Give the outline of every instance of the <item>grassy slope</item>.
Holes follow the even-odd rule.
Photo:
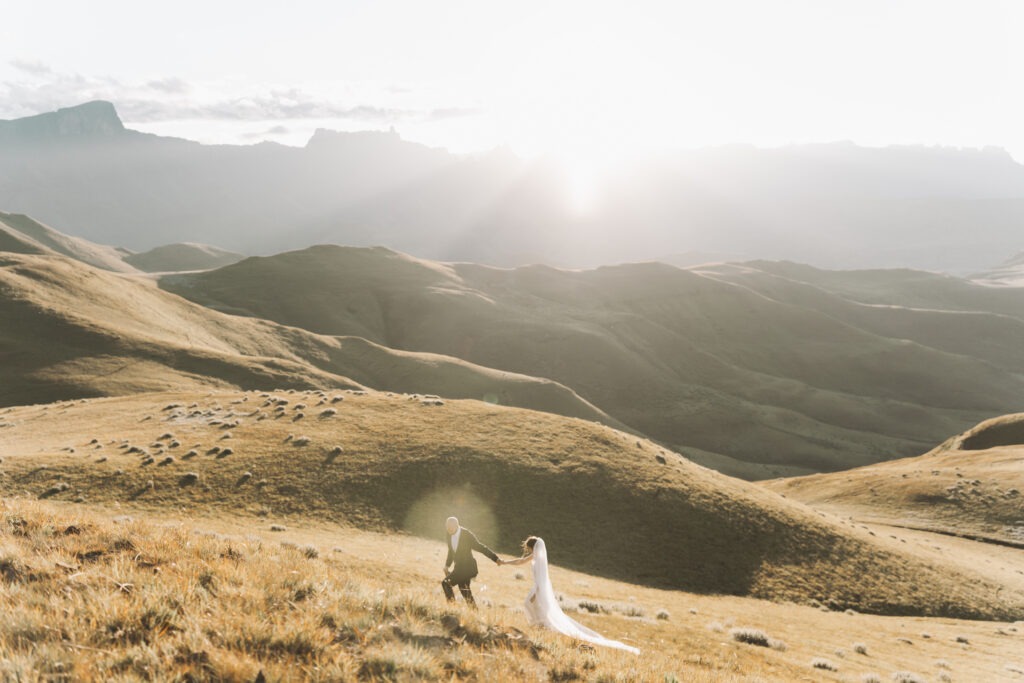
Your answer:
[[[145,272],[168,272],[206,270],[221,267],[235,263],[245,258],[243,255],[218,248],[214,246],[194,243],[180,243],[160,246],[145,252],[128,255],[124,258],[125,262]]]
[[[640,646],[641,657],[604,649],[586,650],[557,635],[528,627],[518,606],[528,587],[515,570],[484,567],[475,589],[484,606],[478,613],[443,604],[435,583],[442,544],[400,535],[382,535],[318,526],[268,534],[265,525],[197,519],[180,525],[169,512],[149,519],[133,519],[59,504],[0,499],[0,611],[0,676],[17,680],[143,680],[253,681],[262,670],[267,681],[307,679],[528,680],[661,681],[670,676],[689,681],[859,680],[869,672],[888,681],[895,671],[947,672],[956,680],[1015,680],[1024,625],[853,615],[751,600],[660,591],[583,575],[553,565],[551,573],[569,611],[582,602],[603,608],[596,614],[580,611],[573,617],[608,635]],[[734,626],[760,629],[789,647],[772,649],[736,643],[727,633]],[[836,664],[837,673],[811,668],[811,661],[821,656]]]
[[[796,281],[811,284],[824,290],[861,303],[933,310],[982,311],[1024,319],[1024,303],[1017,288],[994,288],[944,274],[906,269],[870,270],[824,270],[801,264],[785,262],[751,261],[748,265],[765,272]]]
[[[407,396],[337,394],[274,394],[267,397],[254,393],[161,394],[9,409],[2,415],[4,493],[201,512],[327,520],[374,529],[404,528],[433,537],[438,521],[454,511],[504,551],[531,532],[545,536],[565,566],[655,586],[825,604],[875,613],[1017,618],[1024,614],[1024,591],[1004,590],[981,575],[920,560],[898,543],[880,539],[858,526],[825,517],[755,486],[706,470],[646,442],[594,423],[468,401],[431,405]],[[143,448],[156,459],[148,462],[130,447]],[[231,447],[229,456],[210,450]],[[275,399],[288,400],[279,411]]]
[[[271,323],[219,314],[162,291],[146,279],[107,273],[61,257],[0,253],[0,405],[51,401],[60,398],[111,395],[176,388],[277,386],[284,387],[370,387],[415,392],[443,392],[446,396],[479,398],[616,423],[572,392],[551,381],[497,371],[437,355],[395,352],[362,339],[325,337]]]
[[[355,334],[392,347],[446,353],[485,365],[556,379],[629,425],[680,450],[694,448],[694,457],[748,476],[764,476],[773,470],[742,466],[743,462],[771,465],[776,473],[847,467],[920,451],[944,436],[1014,404],[1024,387],[1019,377],[994,365],[994,358],[1024,364],[1016,343],[1022,335],[1016,327],[991,338],[992,352],[972,354],[970,347],[944,348],[894,337],[901,325],[872,325],[715,278],[659,264],[640,264],[574,272],[537,267],[502,270],[467,264],[442,265],[382,250],[322,246],[267,258],[255,258],[202,275],[166,278],[161,285],[205,305],[332,334]]]
[[[918,527],[1024,545],[1024,413],[988,420],[922,456],[897,460],[845,472],[765,482],[769,488],[810,504],[896,525]]]
[[[71,258],[101,269],[118,272],[136,272],[133,266],[125,262],[124,253],[110,246],[96,244],[83,239],[66,235],[25,215],[0,212],[0,250],[34,254],[57,254]]]

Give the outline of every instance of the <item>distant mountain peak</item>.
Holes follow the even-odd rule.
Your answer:
[[[126,130],[113,104],[107,101],[97,100],[43,114],[0,122],[0,141],[9,141],[17,143],[35,143],[47,140],[66,141],[72,139],[108,139],[124,134]]]
[[[312,148],[330,145],[351,144],[394,143],[403,142],[395,128],[391,127],[389,131],[364,131],[352,132],[338,131],[321,128],[317,128],[307,144],[307,148]]]

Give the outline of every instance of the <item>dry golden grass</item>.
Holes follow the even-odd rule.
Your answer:
[[[746,595],[867,612],[1013,619],[1024,613],[1024,590],[1010,589],[970,568],[921,559],[904,544],[784,499],[761,488],[703,469],[653,444],[593,423],[476,402],[359,392],[212,392],[153,394],[2,410],[2,493],[211,515],[240,514],[289,527],[316,519],[376,530],[406,529],[433,538],[438,532],[438,521],[455,512],[499,549],[509,552],[529,533],[541,534],[557,549],[561,565],[638,583],[701,592]]]
[[[485,565],[474,587],[483,608],[475,612],[443,602],[437,581],[443,559],[441,543],[402,535],[370,533],[323,524],[300,526],[280,535],[240,517],[196,518],[183,524],[174,512],[129,517],[83,506],[9,498],[0,501],[0,647],[0,679],[22,681],[137,680],[252,681],[262,672],[264,680],[397,680],[778,681],[811,680],[858,681],[868,673],[890,681],[896,671],[916,672],[927,681],[946,671],[955,680],[1018,681],[1011,668],[1020,668],[1024,625],[847,614],[753,600],[650,589],[552,567],[552,579],[568,610],[585,603],[599,611],[578,610],[572,616],[605,634],[639,646],[641,655],[583,647],[558,635],[528,627],[519,606],[529,586],[510,569]],[[766,648],[738,641],[729,634],[734,629],[761,630],[775,643]],[[828,659],[838,670],[833,672],[813,668],[814,659]]]
[[[363,384],[385,390],[442,393],[447,396],[477,398],[618,424],[567,388],[552,381],[489,369],[439,355],[395,351],[359,338],[324,337],[281,325],[217,313],[162,291],[147,279],[105,272],[67,258],[1,252],[0,261],[0,350],[5,361],[0,365],[0,406],[174,389],[249,388],[269,386],[292,388],[361,388]]]
[[[25,215],[0,212],[0,251],[4,251],[28,254],[62,255],[105,270],[120,272],[137,272],[133,266],[124,261],[124,253],[116,248],[87,241],[81,238],[64,234]]]
[[[801,501],[860,519],[963,535],[1024,547],[1024,413],[988,420],[922,456],[898,460],[842,472],[766,482],[767,487]]]

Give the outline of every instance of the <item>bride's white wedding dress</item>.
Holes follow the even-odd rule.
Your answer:
[[[534,580],[534,585],[525,602],[526,613],[531,624],[543,626],[568,636],[602,646],[616,648],[639,655],[639,649],[604,637],[567,616],[560,608],[549,578],[548,563],[545,542],[539,538],[533,548],[532,561]]]

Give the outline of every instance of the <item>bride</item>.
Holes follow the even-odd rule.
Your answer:
[[[526,613],[531,624],[542,626],[566,635],[598,645],[624,650],[639,655],[639,649],[604,637],[567,616],[559,606],[549,578],[547,553],[544,539],[530,535],[523,543],[524,556],[514,560],[502,560],[501,565],[519,565],[532,561],[533,568],[534,584],[525,602]]]

